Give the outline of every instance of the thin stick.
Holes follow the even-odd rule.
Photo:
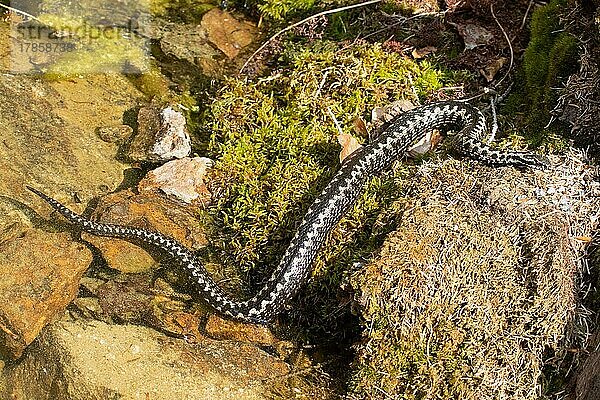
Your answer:
[[[493,17],[495,21],[501,30],[509,46],[510,52],[510,62],[509,67],[508,69],[504,75],[494,86],[498,86],[509,74],[512,69],[514,60],[514,53],[510,39],[502,25],[501,25],[494,12],[493,6],[493,2],[491,3],[490,4],[490,10]]]
[[[521,30],[524,28],[529,12],[534,2],[534,0],[530,0],[530,1],[526,10],[526,12],[524,16],[521,24],[520,29]]]
[[[272,36],[255,51],[247,60],[241,68],[239,72],[241,74],[248,65],[253,58],[258,54],[274,40],[281,35],[286,32],[311,20],[322,16],[343,11],[355,8],[361,7],[372,4],[378,3],[382,0],[372,0],[361,3],[347,6],[321,12],[306,18],[283,29],[278,32]]]
[[[337,130],[340,135],[343,135],[344,133],[341,126],[338,121],[334,114],[329,106],[328,105],[327,110],[335,125]]]
[[[8,10],[17,14],[19,14],[36,21],[41,22],[38,18],[26,12],[0,3],[0,7],[4,8]]]
[[[400,17],[400,20],[392,24],[378,30],[370,33],[359,39],[364,40],[367,38],[385,31],[386,30],[391,29],[408,21],[419,18],[423,17],[436,16],[434,17],[446,15],[447,10],[437,12],[425,12],[413,15],[409,17]],[[405,41],[411,37],[403,39]],[[415,35],[410,35],[413,36]]]
[[[495,136],[498,130],[498,126],[496,110],[495,106],[496,102],[494,97],[490,97],[490,105],[492,113],[493,118],[492,122],[492,126],[490,131],[490,135],[487,141],[488,144],[494,141],[495,140]]]

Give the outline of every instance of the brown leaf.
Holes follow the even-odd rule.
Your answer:
[[[428,152],[434,148],[438,144],[442,141],[443,137],[438,129],[432,131],[427,133],[419,142],[415,143],[412,147],[408,149],[407,153],[410,158],[415,158]]]
[[[351,154],[356,150],[362,146],[352,135],[346,134],[338,134],[338,141],[342,148],[340,155],[340,161],[341,163]]]
[[[465,46],[465,50],[469,50],[479,46],[485,45],[489,43],[493,38],[493,34],[486,29],[482,27],[475,24],[469,23],[463,24],[453,23],[449,23],[454,26],[455,26],[458,32],[463,39]]]
[[[354,119],[353,124],[354,131],[359,135],[368,135],[368,130],[365,122],[362,118],[358,117],[359,118]]]
[[[485,67],[479,70],[481,74],[488,82],[492,81],[499,70],[506,64],[507,58],[501,57],[497,59],[492,61]]]
[[[433,46],[428,46],[418,49],[414,49],[411,54],[413,58],[418,59],[423,58],[428,55],[437,51],[437,48]]]

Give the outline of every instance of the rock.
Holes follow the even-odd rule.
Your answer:
[[[0,183],[0,193],[27,204],[43,215],[48,216],[51,209],[40,199],[25,188],[24,183],[38,187],[79,212],[83,211],[84,205],[92,198],[103,192],[113,190],[121,183],[124,171],[128,166],[113,159],[119,146],[100,140],[95,131],[98,126],[116,125],[120,123],[126,110],[134,106],[141,94],[124,78],[118,76],[104,77],[90,77],[86,79],[50,82],[32,79],[26,76],[12,76],[5,74],[0,76],[0,123],[3,127],[2,138],[3,144],[0,148],[0,169],[3,173]],[[14,211],[11,218],[16,216],[23,215],[21,211]],[[9,217],[5,214],[0,219]]]
[[[98,126],[108,126],[120,123],[126,110],[134,106],[141,95],[125,78],[117,76],[90,76],[85,79],[73,79],[61,81],[47,81],[23,75],[1,74],[0,79],[0,123],[3,127],[0,151],[0,168],[2,175],[0,182],[0,196],[3,200],[0,209],[0,263],[3,269],[1,307],[3,352],[15,357],[33,340],[43,326],[54,318],[72,299],[77,291],[78,281],[91,259],[90,253],[82,243],[73,243],[70,235],[30,230],[32,224],[42,224],[51,212],[51,207],[25,188],[24,183],[38,187],[81,213],[86,202],[103,191],[114,190],[120,183],[126,166],[113,158],[118,146],[100,140],[95,131]]]
[[[174,238],[192,250],[197,250],[206,245],[207,242],[201,221],[196,216],[193,208],[186,207],[150,193],[142,193],[137,195],[130,191],[123,191],[102,198],[94,213],[94,217],[103,222],[144,228],[160,232]],[[123,272],[143,272],[158,265],[155,259],[144,249],[124,240],[105,237],[101,237],[83,233],[82,237],[99,249],[110,267]]]
[[[149,274],[120,274],[98,285],[92,283],[93,292],[85,294],[95,297],[78,297],[74,302],[74,306],[71,310],[78,313],[81,317],[97,319],[107,323],[115,323],[142,324],[173,336],[185,338],[189,343],[195,343],[204,336],[199,330],[203,324],[206,314],[201,305],[189,301],[192,297],[177,293],[164,281]],[[82,283],[87,289],[90,285],[89,278],[83,278]]]
[[[29,229],[20,236],[2,242],[0,246],[0,284],[0,319],[2,326],[0,332],[2,352],[12,357],[20,357],[25,347],[33,341],[45,325],[62,313],[67,305],[77,294],[80,279],[92,260],[91,252],[82,244],[72,242],[68,233],[50,233],[35,229]]]
[[[256,29],[250,22],[239,21],[227,12],[217,8],[214,8],[206,13],[203,17],[201,23],[202,27],[207,31],[209,40],[230,59],[234,58],[239,54],[240,50],[249,45],[253,40],[256,34]]]
[[[201,68],[203,73],[212,76],[220,76],[220,66],[216,59],[222,57],[221,53],[210,44],[208,38],[208,34],[202,26],[194,24],[177,24],[164,26],[164,31],[160,40],[160,47],[164,53],[198,66]]]
[[[137,27],[131,25],[139,21],[149,21],[151,18],[151,12],[148,8],[148,4],[144,2],[125,0],[109,0],[102,2],[97,2],[90,0],[84,0],[71,4],[65,3],[59,0],[42,0],[39,5],[40,13],[46,13],[55,15],[66,16],[73,18],[79,18],[94,26],[112,26],[125,27],[131,29]]]
[[[271,332],[267,327],[259,325],[252,325],[224,319],[216,315],[213,314],[209,316],[205,329],[207,334],[216,339],[225,339],[234,340],[240,342],[246,342],[264,345],[274,345],[277,341]]]
[[[181,112],[175,110],[170,106],[164,107],[148,106],[140,109],[138,116],[138,131],[130,144],[127,154],[128,158],[134,161],[148,161],[157,162],[186,157],[191,153],[191,141],[186,126],[186,122],[185,118]]]
[[[494,39],[494,35],[484,27],[473,23],[462,23],[464,24],[454,23],[450,22],[449,24],[455,27],[460,35],[463,39],[465,46],[465,50],[469,50],[479,46],[485,45],[489,43]]]
[[[81,400],[110,398],[167,400],[176,399],[233,399],[238,400],[267,398],[272,382],[290,372],[287,364],[252,345],[204,338],[193,346],[183,340],[172,338],[146,327],[127,325],[110,325],[97,321],[66,321],[62,320],[49,326],[19,364],[6,367],[3,372],[6,387],[7,397],[25,399],[60,399]]]
[[[133,134],[133,130],[130,126],[126,125],[119,125],[117,126],[100,127],[97,129],[97,133],[100,139],[108,143],[120,143],[124,141],[129,138]]]
[[[210,201],[210,193],[207,188],[204,180],[207,170],[215,163],[211,160],[204,157],[197,157],[191,158],[188,157],[168,162],[161,166],[149,172],[147,176],[139,183],[138,187],[141,192],[161,192],[170,197],[183,202],[205,205]]]
[[[154,296],[151,289],[151,283],[149,277],[141,274],[131,274],[127,275],[121,275],[112,280],[110,280],[99,286],[97,291],[98,303],[102,311],[111,321],[115,321],[121,323],[143,323],[149,314],[150,306],[152,300]]]

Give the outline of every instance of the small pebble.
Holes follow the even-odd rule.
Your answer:
[[[105,142],[110,143],[122,142],[131,136],[133,132],[133,128],[127,125],[120,125],[118,126],[113,126],[101,127],[96,130],[97,134],[100,139]]]

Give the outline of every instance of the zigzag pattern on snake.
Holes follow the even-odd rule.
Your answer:
[[[268,281],[256,295],[245,301],[235,300],[218,286],[192,252],[175,240],[160,233],[137,228],[94,222],[75,213],[57,201],[35,189],[28,188],[47,202],[70,222],[82,230],[97,235],[140,241],[164,250],[188,270],[196,284],[198,293],[210,306],[223,315],[234,319],[252,323],[266,324],[283,311],[310,276],[315,259],[328,234],[358,198],[367,180],[390,166],[393,161],[403,156],[412,145],[433,129],[455,132],[449,136],[455,148],[462,154],[492,166],[507,166],[545,168],[549,164],[543,156],[527,152],[502,152],[491,149],[481,141],[487,130],[484,116],[479,110],[463,102],[455,101],[444,101],[420,107],[401,114],[388,123],[385,129],[370,143],[358,149],[346,159],[339,170],[310,207],[277,267]]]

